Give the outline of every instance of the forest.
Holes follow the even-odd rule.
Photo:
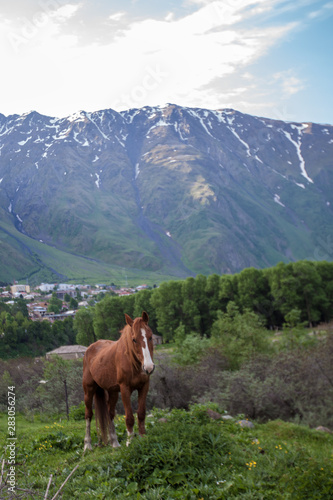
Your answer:
[[[208,339],[222,331],[228,315],[237,313],[242,316],[246,314],[263,328],[274,331],[285,326],[294,327],[301,325],[307,325],[311,327],[323,322],[329,322],[333,317],[333,263],[325,262],[300,261],[288,264],[280,263],[272,268],[264,269],[247,268],[237,274],[220,276],[215,274],[209,276],[199,275],[184,280],[163,282],[158,288],[144,290],[132,295],[121,297],[106,295],[97,305],[78,310],[74,321],[69,318],[64,321],[55,321],[52,325],[46,321],[30,321],[24,301],[19,301],[10,307],[5,302],[0,303],[0,358],[7,359],[24,356],[40,356],[62,345],[75,344],[88,345],[98,339],[117,339],[124,324],[124,313],[133,317],[140,316],[144,309],[148,312],[152,331],[161,336],[164,343],[174,342],[183,336],[194,335],[200,339]]]
[[[77,343],[87,345],[99,338],[117,339],[124,322],[124,312],[134,317],[140,316],[144,309],[149,313],[151,327],[155,333],[162,336],[164,342],[172,342],[179,331],[186,335],[193,334],[209,338],[218,327],[224,314],[232,307],[242,314],[252,312],[264,328],[273,330],[281,328],[284,324],[313,326],[323,322],[329,322],[333,317],[333,263],[323,262],[299,261],[291,264],[280,263],[274,267],[266,269],[247,268],[235,275],[217,275],[189,277],[185,280],[164,282],[157,289],[145,290],[133,295],[120,298],[107,296],[93,308],[78,311],[74,322],[77,333]]]

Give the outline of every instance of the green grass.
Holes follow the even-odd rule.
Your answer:
[[[278,421],[261,424],[255,424],[254,428],[243,428],[234,420],[212,420],[208,417],[206,406],[196,405],[188,412],[182,410],[164,411],[155,409],[147,419],[147,435],[142,438],[135,438],[129,447],[125,446],[126,434],[123,416],[117,417],[117,430],[121,448],[116,450],[109,447],[94,447],[93,451],[83,454],[84,421],[48,420],[43,421],[36,417],[30,420],[22,416],[17,417],[17,437],[16,460],[17,487],[34,492],[24,498],[43,499],[50,475],[53,475],[48,499],[52,498],[73,469],[79,466],[62,490],[62,499],[126,499],[234,499],[286,499],[297,500],[313,498],[317,500],[331,499],[333,484],[333,436],[305,427]],[[0,417],[2,461],[7,429],[6,414]],[[93,429],[93,445],[97,444],[96,434]],[[162,416],[166,418],[166,423],[158,420]]]
[[[2,280],[12,281],[15,277],[17,281],[29,279],[29,284],[37,284],[48,281],[58,281],[62,278],[54,273],[55,268],[64,280],[71,282],[93,284],[100,282],[108,284],[113,282],[122,286],[136,286],[144,283],[150,285],[167,281],[175,277],[162,272],[156,272],[126,268],[87,258],[66,252],[40,242],[20,233],[14,228],[1,222],[1,226],[10,234],[0,233],[1,237],[7,245],[2,256],[3,243],[0,249],[1,260],[0,269]],[[17,263],[22,261],[21,274],[18,277]],[[13,255],[13,240],[18,248],[17,254]],[[22,247],[29,248],[29,252],[22,252]],[[13,262],[8,266],[8,254]]]

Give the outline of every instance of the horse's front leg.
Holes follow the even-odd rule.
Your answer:
[[[149,388],[149,380],[146,384],[138,390],[138,409],[137,414],[138,420],[139,434],[141,435],[145,434],[145,427],[146,405],[146,399]]]
[[[131,389],[126,385],[121,385],[120,390],[121,388],[121,395],[123,404],[125,411],[125,418],[127,430],[127,436],[128,436],[126,444],[127,446],[129,445],[134,434],[133,430],[134,424],[134,418],[131,403]]]

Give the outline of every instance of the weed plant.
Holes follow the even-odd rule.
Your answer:
[[[333,488],[333,436],[306,427],[288,423],[279,420],[261,424],[255,422],[253,428],[242,427],[239,422],[244,416],[229,420],[212,420],[207,412],[208,407],[217,411],[216,405],[193,405],[188,412],[182,409],[166,410],[154,409],[147,419],[147,435],[141,438],[135,437],[130,446],[126,447],[126,429],[123,415],[116,418],[116,426],[121,448],[99,447],[96,432],[92,428],[93,451],[83,454],[84,420],[78,420],[81,411],[72,413],[74,420],[57,419],[40,421],[37,417],[29,420],[22,416],[17,416],[17,430],[18,440],[16,454],[17,491],[22,498],[43,499],[50,476],[53,475],[48,499],[52,498],[77,464],[77,469],[62,489],[60,497],[64,499],[133,499],[160,500],[185,499],[191,500],[252,499],[331,500]],[[0,498],[11,498],[5,486],[8,469],[6,462],[6,414],[0,416],[1,444],[1,462],[5,459],[4,473]]]

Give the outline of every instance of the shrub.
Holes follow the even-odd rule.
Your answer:
[[[331,402],[333,395],[333,367],[331,362],[333,355],[333,338],[332,336],[310,350],[305,351],[299,349],[292,352],[286,352],[278,354],[273,357],[259,356],[243,364],[238,372],[229,372],[225,371],[219,374],[216,386],[207,391],[201,400],[214,400],[221,406],[226,407],[231,414],[244,413],[249,417],[265,421],[279,418],[285,420],[299,422],[312,426],[324,425],[333,428],[333,410]]]
[[[78,405],[74,406],[71,406],[69,412],[69,418],[76,421],[85,419],[85,406],[84,401],[81,401]]]

